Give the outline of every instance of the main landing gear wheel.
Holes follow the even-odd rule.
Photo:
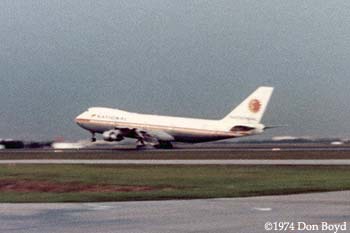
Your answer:
[[[95,133],[92,133],[91,142],[96,142],[97,139],[96,138]]]
[[[171,149],[173,148],[173,144],[172,146],[171,142],[163,141],[159,141],[159,144],[158,144],[153,147],[160,149]]]
[[[138,149],[142,149],[146,147],[146,146],[145,142],[141,139],[140,138],[137,142],[136,147]]]

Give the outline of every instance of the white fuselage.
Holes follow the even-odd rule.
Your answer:
[[[254,130],[244,131],[231,130],[235,125],[234,123],[230,122],[230,125],[225,124],[222,120],[209,120],[189,118],[176,117],[153,115],[133,113],[116,109],[106,108],[90,108],[89,110],[79,115],[75,120],[78,125],[87,130],[93,133],[101,133],[115,129],[136,129],[150,133],[155,132],[157,134],[164,132],[165,136],[165,140],[170,141],[189,142],[203,142],[246,136],[263,132],[263,125],[259,124],[254,125]],[[166,137],[167,135],[172,136],[167,140]],[[239,125],[238,121],[236,125]]]

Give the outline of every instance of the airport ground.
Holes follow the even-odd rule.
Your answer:
[[[350,144],[335,146],[328,144],[225,144],[219,145],[201,144],[189,145],[183,144],[171,150],[164,150],[149,148],[137,150],[134,145],[106,146],[95,147],[86,149],[31,149],[9,150],[0,150],[0,160],[19,159],[108,159],[123,160],[127,159],[134,160],[142,159],[149,160],[204,160],[243,159],[262,159],[266,160],[295,159],[306,159],[310,160],[317,159],[350,159]]]
[[[265,232],[264,225],[269,222],[288,222],[320,225],[323,221],[331,224],[347,222],[347,230],[350,230],[348,203],[350,196],[350,184],[350,167],[346,164],[350,159],[350,146],[309,145],[295,146],[267,145],[218,147],[184,147],[173,150],[136,150],[130,147],[112,148],[98,148],[85,150],[4,150],[0,151],[0,198],[0,232],[30,233],[35,232],[103,232],[107,233],[124,232],[228,232],[257,233]],[[188,161],[191,165],[168,165],[152,164],[161,161]],[[254,164],[260,161],[274,162],[285,161],[288,165],[260,165]],[[227,165],[233,161],[253,162],[254,165]],[[55,161],[75,161],[79,164],[46,164]],[[140,164],[108,164],[107,161],[118,162],[140,162]],[[299,165],[306,161],[322,162],[322,165]],[[203,161],[219,161],[219,165],[202,165]],[[44,162],[33,165],[32,161]],[[86,162],[91,163],[83,165],[78,162]],[[304,230],[291,232],[309,232]],[[102,161],[107,163],[97,164]],[[13,204],[17,202],[24,204]]]
[[[46,165],[10,164],[8,165],[0,165],[0,202],[92,202],[176,199],[193,199],[254,196],[267,195],[275,195],[325,191],[350,190],[350,170],[348,166],[246,166],[224,165],[107,165],[88,165],[52,164]]]
[[[42,232],[59,233],[63,232],[86,233],[131,233],[156,233],[172,232],[229,233],[235,232],[240,233],[288,232],[306,233],[311,232],[319,233],[324,232],[328,233],[337,231],[322,230],[321,226],[323,222],[329,225],[347,223],[346,227],[336,232],[341,233],[349,232],[350,228],[349,202],[350,196],[350,191],[332,192],[292,195],[239,198],[184,200],[158,201],[120,202],[96,203],[80,203],[22,204],[0,204],[0,232],[13,233],[35,233]],[[269,223],[294,223],[294,230],[283,231],[265,230]],[[306,226],[312,226],[314,230],[307,230]]]
[[[350,186],[349,175],[350,151],[348,146],[340,147],[305,145],[298,147],[294,145],[279,147],[273,145],[235,146],[228,147],[188,147],[171,150],[136,150],[129,147],[122,147],[118,149],[48,150],[4,150],[0,152],[0,202],[72,202],[146,200],[204,198],[235,197],[286,194],[322,191],[349,190]]]

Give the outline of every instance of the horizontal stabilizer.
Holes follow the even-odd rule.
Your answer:
[[[287,125],[272,125],[270,126],[266,126],[265,125],[264,130],[266,129],[270,129],[283,127],[287,127]]]

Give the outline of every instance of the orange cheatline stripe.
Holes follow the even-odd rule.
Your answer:
[[[179,127],[169,127],[157,125],[153,125],[136,123],[117,122],[103,121],[99,120],[81,119],[74,120],[78,123],[88,123],[102,125],[109,124],[107,125],[120,126],[128,126],[134,128],[145,128],[161,130],[174,130],[183,131],[194,132],[204,134],[214,134],[220,136],[233,136],[231,137],[239,136],[243,136],[248,135],[247,133],[243,132],[236,132],[238,133],[230,132],[216,131],[212,130],[194,129]]]

